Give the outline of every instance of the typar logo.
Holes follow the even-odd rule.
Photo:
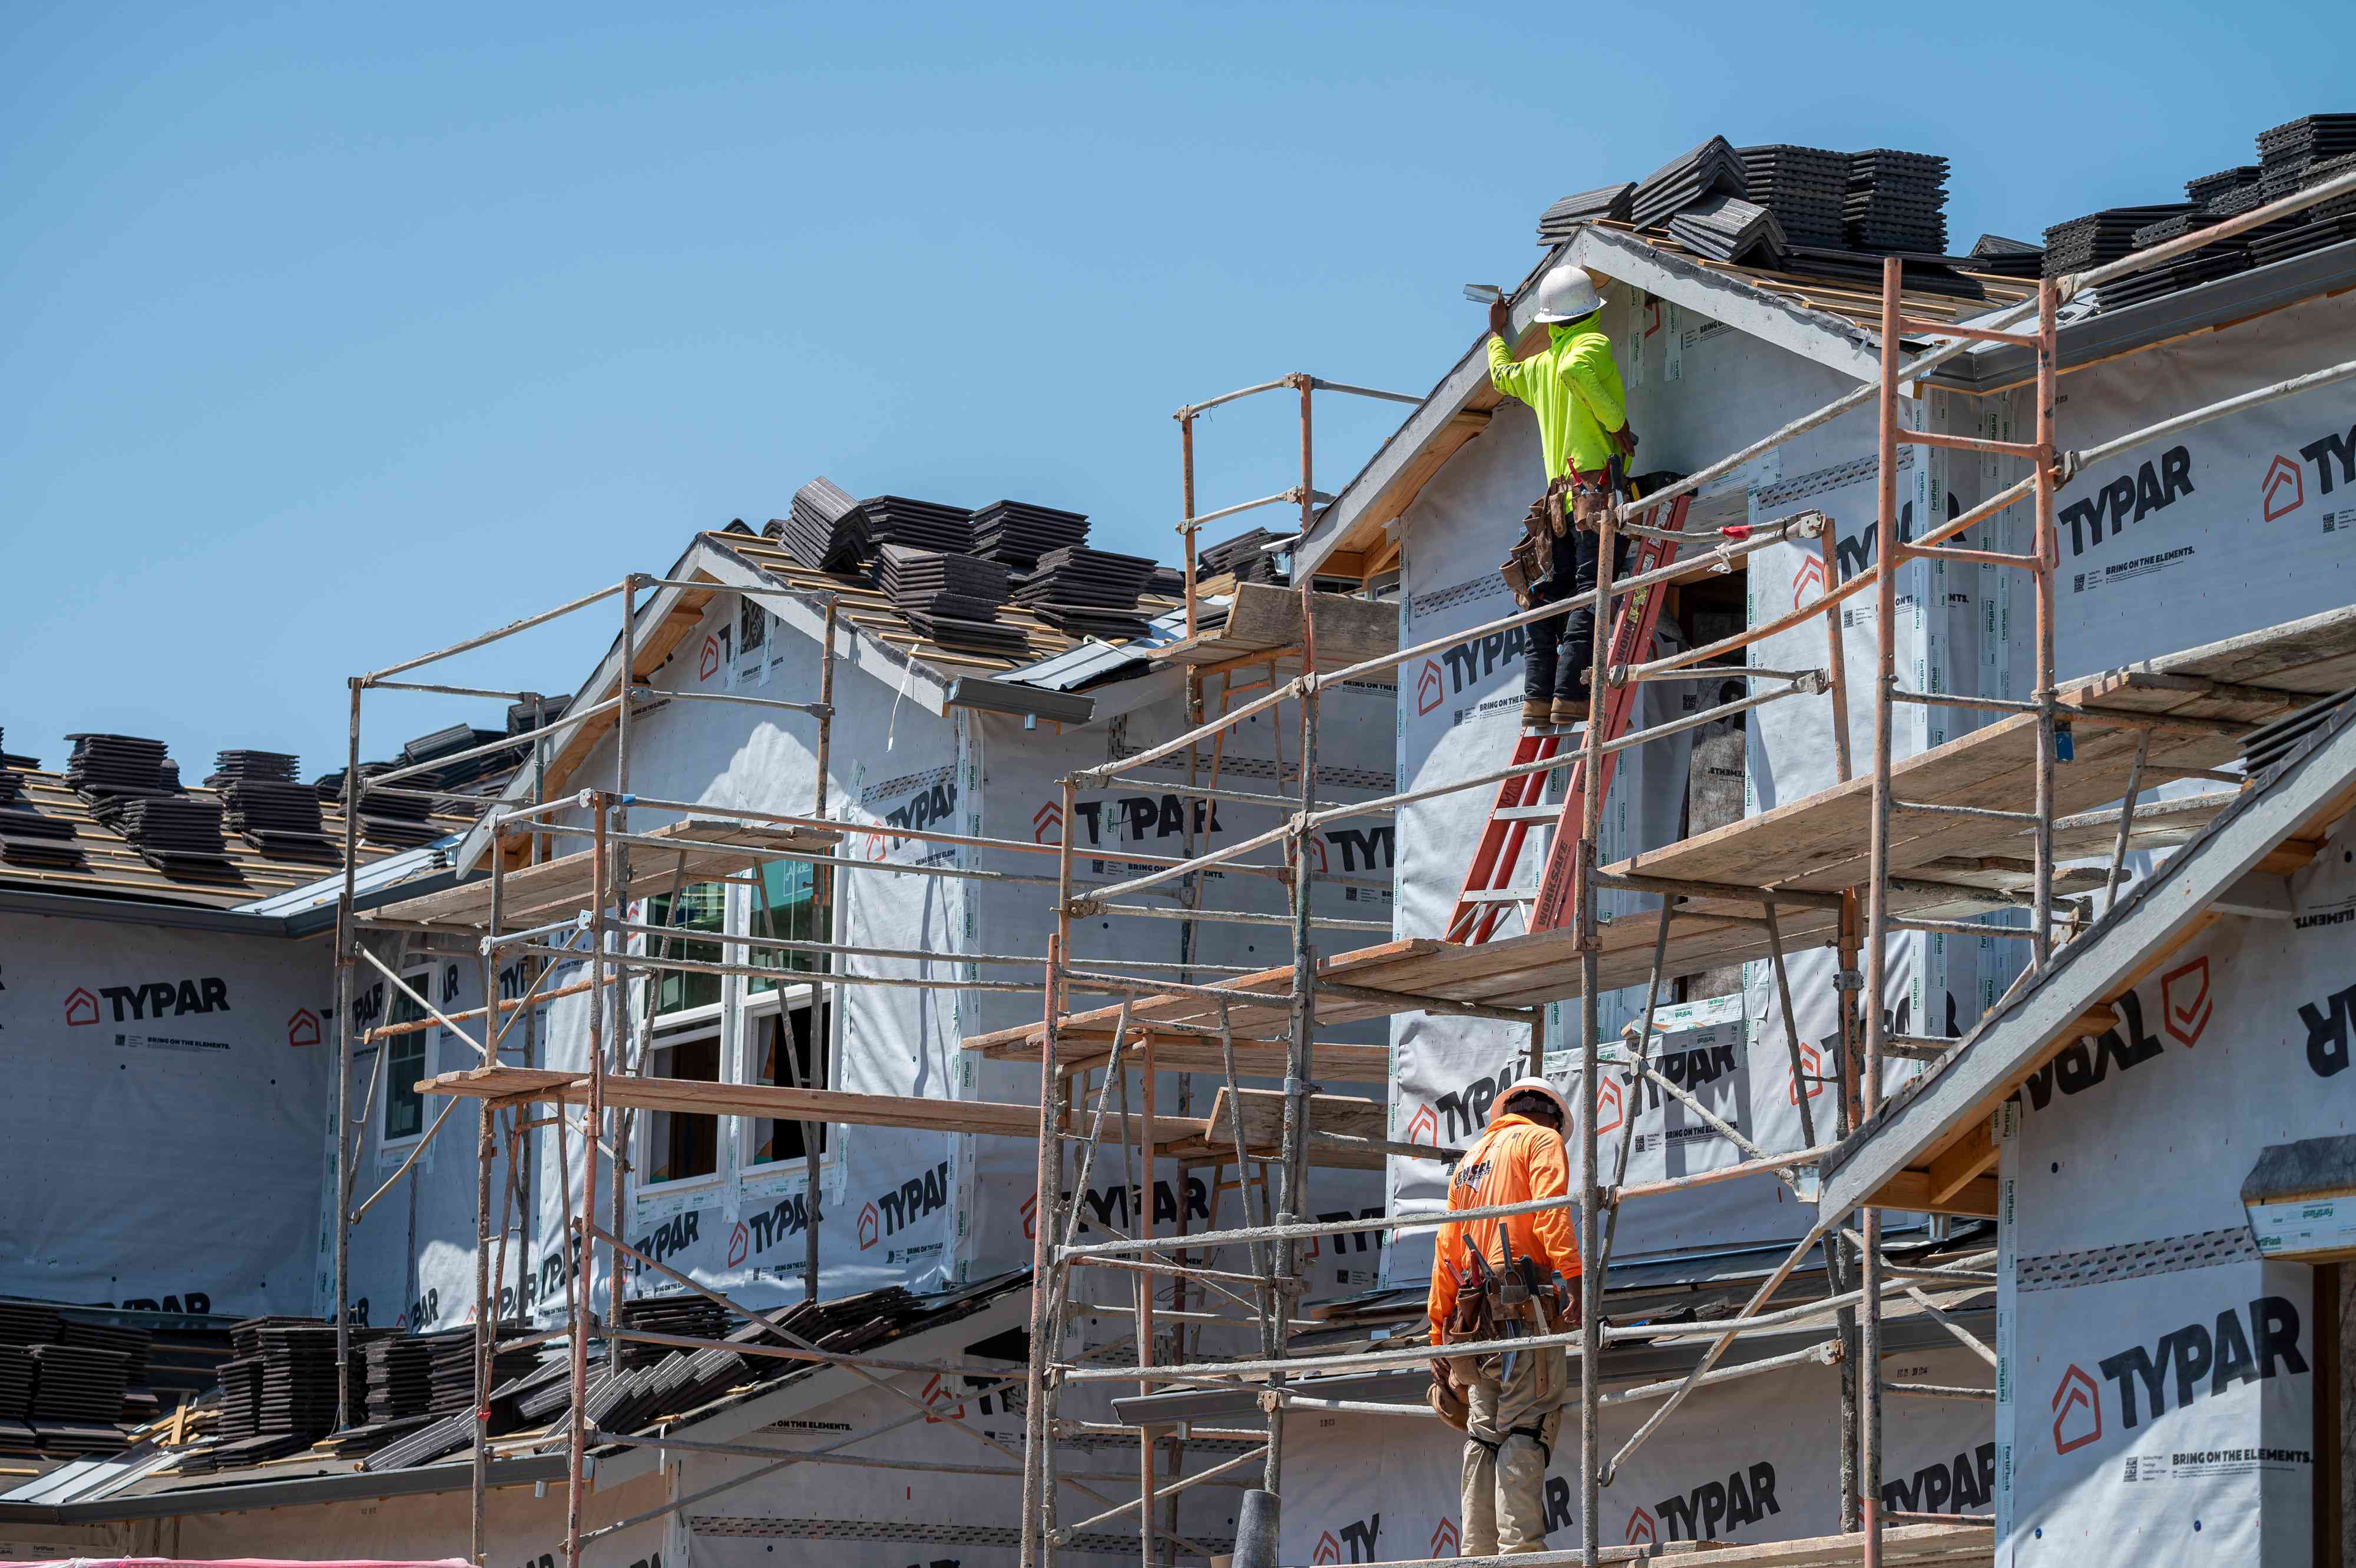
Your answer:
[[[871,1201],[863,1206],[857,1218],[857,1232],[860,1250],[866,1251],[876,1245],[881,1237],[881,1217],[874,1203]]]
[[[2308,1033],[2306,1050],[2310,1069],[2318,1077],[2329,1078],[2346,1070],[2350,1064],[2351,1020],[2356,1020],[2356,985],[2351,985],[2311,1004],[2302,1003],[2297,1011]]]
[[[1439,666],[1434,660],[1427,658],[1417,682],[1417,711],[1419,717],[1428,714],[1441,704],[1445,696],[1445,682]]]
[[[1432,1105],[1426,1105],[1419,1109],[1408,1123],[1405,1142],[1415,1144],[1428,1144],[1436,1147],[1439,1143],[1439,1114]]]
[[[66,997],[65,1016],[69,1026],[80,1026],[97,1024],[100,1020],[97,998],[85,988],[77,987]]]
[[[744,1221],[738,1220],[732,1230],[726,1258],[726,1266],[733,1268],[741,1265],[748,1255],[750,1244],[750,1234]]]
[[[1461,1554],[1461,1535],[1455,1520],[1444,1517],[1435,1528],[1426,1554],[1432,1558],[1453,1557]]]
[[[1650,1511],[1640,1505],[1630,1515],[1625,1535],[1626,1542],[1633,1545],[1649,1545],[1657,1543],[1658,1531],[1656,1520]]]
[[[1806,1083],[1805,1095],[1808,1099],[1817,1098],[1823,1091],[1823,1055],[1815,1046],[1804,1042],[1799,1045],[1800,1074],[1804,1076]],[[1800,1103],[1802,1078],[1795,1076],[1787,1086],[1788,1102],[1795,1106]]]
[[[1811,598],[1822,596],[1826,588],[1825,573],[1820,555],[1810,555],[1804,559],[1794,577],[1792,607],[1795,609]]]
[[[939,1372],[930,1375],[919,1396],[928,1410],[942,1412],[938,1415],[928,1413],[925,1422],[928,1424],[962,1420],[966,1414],[963,1402],[943,1386]]]
[[[1023,1225],[1023,1233],[1025,1240],[1036,1240],[1037,1232],[1037,1198],[1035,1194],[1023,1199],[1021,1205],[1021,1215]]]
[[[1061,844],[1063,839],[1064,817],[1060,804],[1053,800],[1041,806],[1033,814],[1034,843]]]
[[[1317,1563],[1369,1563],[1376,1560],[1375,1543],[1379,1534],[1381,1516],[1377,1513],[1365,1520],[1355,1520],[1338,1526],[1338,1541],[1335,1531],[1322,1532],[1313,1558]]]
[[[2188,1047],[2195,1047],[2213,1012],[2208,958],[2205,954],[2169,972],[2162,980],[2163,1023],[2166,1033]]]
[[[287,1025],[287,1043],[290,1047],[305,1047],[319,1045],[321,1037],[321,1027],[317,1015],[306,1008],[301,1008],[289,1017]]]
[[[1599,1085],[1597,1098],[1598,1108],[1595,1132],[1599,1136],[1619,1129],[1624,1119],[1624,1092],[1619,1080],[1606,1077]],[[1566,1135],[1574,1130],[1566,1126]]]
[[[716,634],[707,634],[702,645],[698,673],[699,680],[708,680],[718,672],[722,660],[720,645]]]
[[[2073,1363],[2064,1372],[2051,1402],[2054,1416],[2051,1431],[2057,1457],[2101,1439],[2103,1433],[2099,1391],[2092,1378]]]
[[[2276,455],[2273,458],[2262,480],[2262,498],[2265,521],[2275,521],[2301,507],[2305,499],[2304,473],[2301,467],[2286,456]]]

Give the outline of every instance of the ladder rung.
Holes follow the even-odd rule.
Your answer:
[[[1493,820],[1503,822],[1555,822],[1560,817],[1562,807],[1558,804],[1498,808],[1493,811]]]
[[[1469,891],[1462,895],[1461,902],[1478,904],[1527,903],[1537,897],[1537,889],[1533,888]]]

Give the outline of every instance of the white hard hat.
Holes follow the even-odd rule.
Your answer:
[[[1524,1076],[1510,1084],[1496,1097],[1491,1121],[1505,1113],[1505,1106],[1517,1095],[1524,1093],[1536,1093],[1547,1099],[1556,1106],[1560,1115],[1563,1130],[1567,1133],[1574,1124],[1569,1103],[1561,1093],[1542,1076]]]
[[[1595,312],[1602,303],[1601,295],[1586,269],[1564,263],[1548,271],[1537,285],[1537,309],[1532,319],[1540,324],[1553,324],[1575,320]]]

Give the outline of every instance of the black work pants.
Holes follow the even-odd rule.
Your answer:
[[[1584,692],[1592,661],[1596,618],[1592,607],[1581,607],[1559,619],[1534,622],[1528,627],[1525,689],[1525,701],[1578,701]],[[1599,554],[1598,534],[1572,527],[1562,536],[1549,538],[1552,569],[1533,595],[1539,603],[1551,603],[1590,591],[1596,586]],[[1629,539],[1622,535],[1615,537],[1614,580],[1627,572]]]

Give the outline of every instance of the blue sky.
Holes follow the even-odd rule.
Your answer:
[[[973,506],[1007,495],[1090,512],[1100,545],[1173,558],[1180,492],[1174,406],[1291,371],[1421,392],[1481,328],[1462,283],[1517,278],[1535,260],[1534,218],[1560,193],[1644,174],[1706,138],[1933,151],[1952,157],[1951,239],[2038,231],[2102,206],[2174,199],[2183,179],[2252,159],[2255,132],[2304,113],[2356,108],[2324,5],[2043,7],[2029,13],[1708,4],[1665,15],[1563,6],[731,7],[238,6],[9,5],[0,16],[0,670],[6,747],[62,766],[68,731],[107,730],[164,737],[192,780],[230,746],[299,751],[308,775],[341,764],[345,674],[386,664],[675,558],[693,529],[777,515],[809,476]],[[1290,408],[1274,400],[1222,413],[1200,433],[1204,508],[1282,489],[1294,459]],[[613,628],[605,615],[452,667],[450,679],[568,690]],[[1319,480],[1335,489],[1396,421],[1397,410],[1326,399],[1319,405]],[[412,696],[371,703],[368,753],[487,708]],[[1982,74],[1948,86],[1933,68],[1960,58]]]

